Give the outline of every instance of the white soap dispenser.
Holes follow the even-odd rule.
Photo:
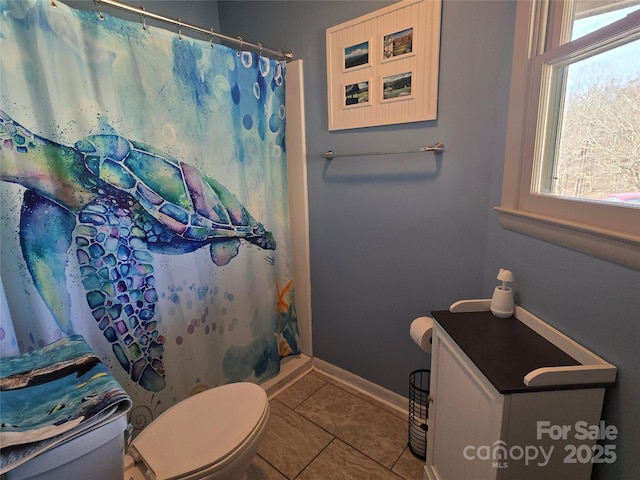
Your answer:
[[[513,290],[505,284],[509,282],[513,282],[513,275],[511,271],[503,269],[500,269],[498,274],[497,279],[501,281],[502,285],[495,288],[491,303],[490,309],[493,315],[502,318],[508,318],[513,314],[514,310]]]

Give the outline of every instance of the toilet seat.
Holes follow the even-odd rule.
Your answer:
[[[256,384],[242,382],[222,386],[210,389],[181,401],[164,412],[145,428],[129,447],[129,453],[138,463],[142,462],[146,468],[146,478],[166,479],[199,478],[212,474],[233,460],[263,428],[269,410],[266,392]]]

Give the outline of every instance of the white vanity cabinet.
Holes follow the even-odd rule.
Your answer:
[[[615,461],[615,427],[604,428],[600,421],[605,387],[615,382],[616,368],[582,347],[520,307],[512,318],[504,319],[495,317],[488,311],[467,311],[473,308],[489,310],[489,301],[453,304],[450,311],[433,312],[434,323],[426,463],[424,480],[557,479],[590,479],[592,462]],[[609,436],[597,444],[597,437]]]

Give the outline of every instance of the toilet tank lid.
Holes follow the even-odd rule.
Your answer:
[[[138,456],[154,474],[157,478],[170,479],[179,477],[211,467],[233,453],[253,432],[259,424],[268,406],[267,395],[261,387],[251,383],[241,382],[209,389],[186,399],[166,410],[146,427],[131,444],[133,456]]]

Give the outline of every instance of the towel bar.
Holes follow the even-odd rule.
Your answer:
[[[323,158],[329,160],[333,160],[334,158],[343,157],[371,156],[378,155],[391,155],[406,154],[426,152],[433,152],[436,154],[442,154],[445,149],[445,145],[439,142],[431,146],[427,146],[421,147],[417,150],[413,151],[393,152],[377,152],[361,153],[343,154],[339,154],[331,150],[327,151],[320,156]]]

